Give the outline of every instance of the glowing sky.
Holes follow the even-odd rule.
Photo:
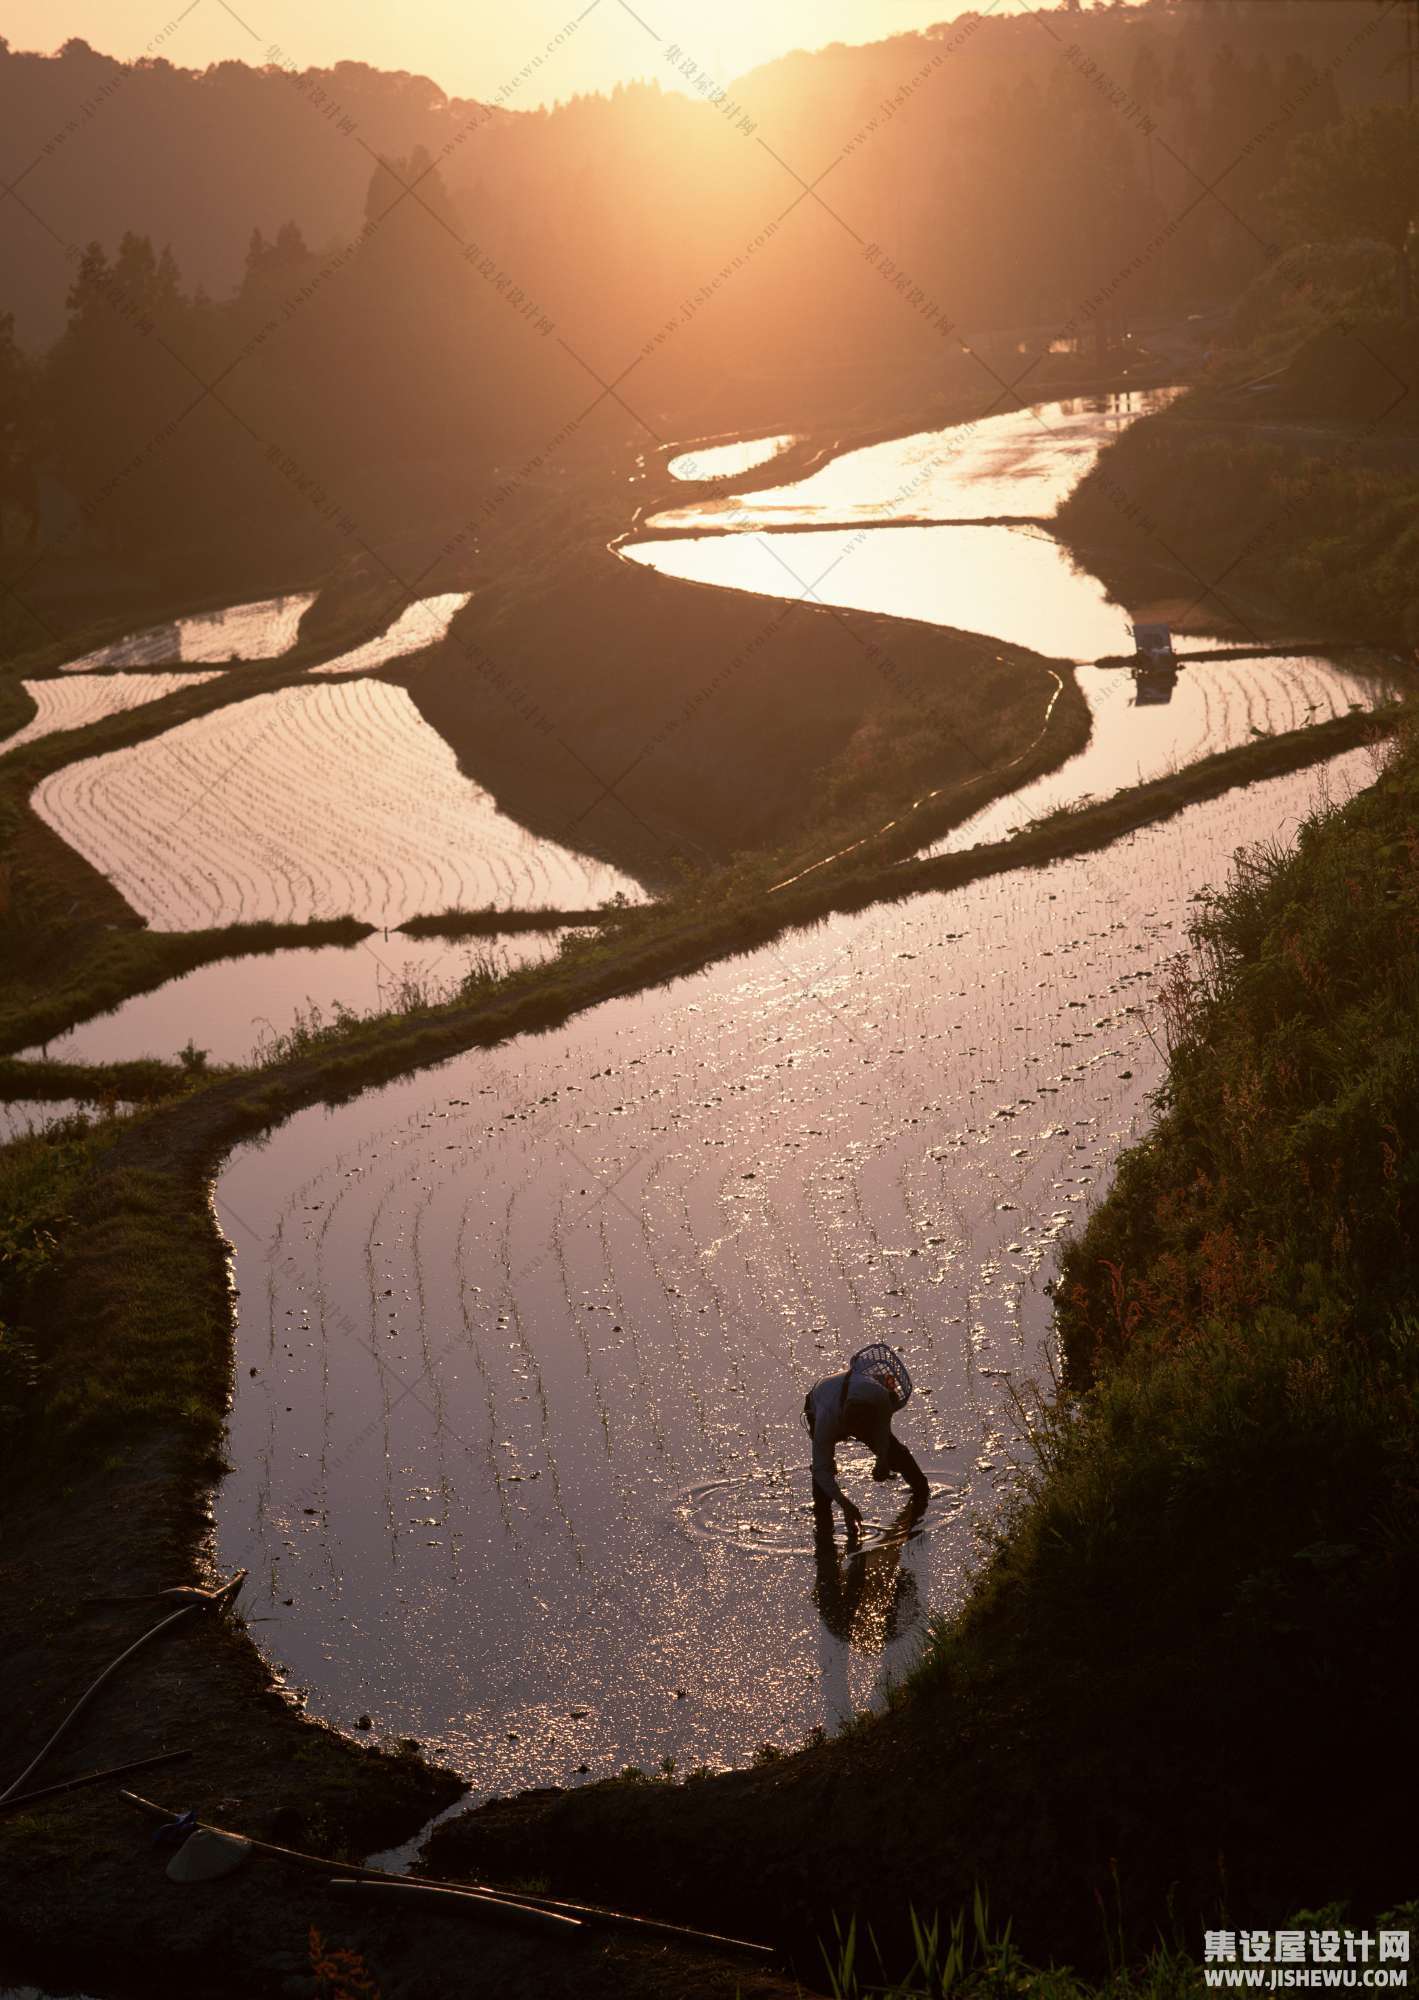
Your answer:
[[[511,6],[487,0],[240,0],[8,0],[0,27],[14,49],[50,50],[73,36],[124,59],[152,52],[186,68],[231,58],[260,64],[273,46],[301,69],[348,59],[426,74],[451,94],[491,99],[511,85],[519,108],[589,90],[606,90],[622,79],[657,76],[665,88],[677,81],[665,45],[676,42],[700,68],[723,82],[790,49],[843,41],[860,43],[923,27],[966,11],[971,0],[590,0],[517,0]],[[1014,0],[974,0],[979,11],[1014,12]]]

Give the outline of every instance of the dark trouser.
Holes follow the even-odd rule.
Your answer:
[[[891,1435],[887,1453],[887,1463],[891,1473],[903,1477],[907,1482],[914,1500],[924,1504],[930,1497],[929,1483],[911,1452],[896,1436]],[[819,1531],[833,1532],[832,1500],[828,1493],[814,1480],[812,1487],[815,1527]]]
[[[891,1441],[888,1457],[890,1471],[901,1476],[907,1481],[914,1500],[924,1501],[929,1498],[930,1491],[929,1482],[909,1449],[894,1435]]]

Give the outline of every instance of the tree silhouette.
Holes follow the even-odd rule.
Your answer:
[[[1300,138],[1292,148],[1287,174],[1275,190],[1274,203],[1299,236],[1333,240],[1370,237],[1386,243],[1394,254],[1403,312],[1407,318],[1413,305],[1409,239],[1419,205],[1419,110],[1408,106],[1371,106],[1353,112],[1334,125]]]

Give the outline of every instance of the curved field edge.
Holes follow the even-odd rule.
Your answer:
[[[597,911],[598,936],[569,936],[557,959],[490,979],[475,976],[460,999],[392,1014],[347,1017],[300,1044],[299,1059],[223,1070],[224,1088],[243,1106],[232,1132],[238,1137],[321,1097],[336,1098],[512,1034],[558,1024],[579,1008],[699,969],[718,958],[756,949],[786,928],[931,890],[947,890],[1018,867],[1038,867],[1092,849],[1238,786],[1305,767],[1359,744],[1381,741],[1406,714],[1400,703],[1240,745],[1094,804],[1060,810],[1006,840],[939,856],[916,858],[915,849],[936,834],[942,807],[958,822],[998,795],[1006,774],[994,772],[864,835],[840,855],[826,857],[775,888],[785,856],[744,856],[735,867],[699,873],[669,902]],[[218,1102],[202,1075],[166,1061],[89,1064],[0,1057],[0,1099],[150,1102],[198,1088],[209,1107]],[[218,933],[130,934],[110,948],[129,991],[147,990],[175,972],[244,950],[278,950],[289,944],[347,940],[367,929],[355,925],[328,941],[312,926],[249,926]],[[1055,732],[1072,742],[1076,718],[1062,699],[1041,737],[1011,773],[1017,782],[1059,763]],[[0,1040],[35,1039],[41,1019],[56,1033],[80,1013],[80,1002],[70,993],[49,1009],[27,1008]],[[407,924],[412,934],[473,935],[500,924],[499,913],[452,913]],[[584,921],[575,913],[535,912],[536,923]]]
[[[615,932],[496,984],[480,1000],[407,1021],[375,1022],[266,1072],[218,1076],[183,1098],[131,1119],[29,1138],[0,1151],[8,1225],[0,1281],[2,1400],[20,1421],[5,1480],[11,1544],[19,1551],[12,1591],[28,1616],[0,1674],[20,1741],[41,1741],[69,1696],[124,1642],[88,1599],[161,1587],[204,1573],[210,1558],[209,1482],[217,1475],[232,1362],[228,1249],[211,1206],[210,1175],[229,1146],[308,1102],[346,1096],[464,1049],[563,1020],[578,1007],[693,968],[831,911],[1052,859],[1051,846],[1073,852],[1258,773],[1262,760],[1303,762],[1385,727],[1386,718],[1354,717],[1222,758],[1151,787],[1151,808],[1129,799],[1065,818],[984,853],[817,877],[796,891],[733,910],[626,913]],[[562,1826],[563,1802],[527,1837],[542,1855],[534,1870],[707,1922],[752,1929],[766,1882],[780,1940],[814,1954],[854,1875],[863,1822],[927,1841],[899,1882],[922,1878],[942,1888],[987,1871],[998,1906],[1035,1919],[1052,1950],[1069,1949],[1072,1899],[1042,1909],[1035,1861],[1057,1866],[1060,1829],[1042,1821],[1018,1853],[1035,1857],[1023,1876],[1011,1858],[1021,1837],[1009,1784],[1000,1793],[994,1714],[1009,1739],[1022,1689],[993,1692],[1003,1661],[988,1643],[977,1682],[902,1767],[893,1762],[898,1716],[802,1758],[686,1788],[622,1788],[604,1810],[630,1816],[624,1853],[647,1859],[668,1809],[667,1848],[639,1871],[606,1861],[602,1793],[587,1794],[592,1840]],[[410,1757],[380,1758],[296,1717],[241,1630],[197,1623],[177,1641],[157,1711],[146,1683],[105,1709],[106,1757],[142,1754],[167,1714],[159,1740],[185,1739],[201,1713],[200,1756],[183,1773],[184,1796],[239,1796],[250,1831],[280,1821],[287,1844],[362,1846],[408,1831],[456,1786]],[[125,1810],[112,1798],[86,1797],[62,1811],[0,1823],[0,1855],[46,1877],[36,1907],[69,1924],[75,1840],[128,1867]],[[487,1865],[517,1872],[518,1808],[482,1852]],[[941,1813],[932,1786],[944,1755],[954,1806]],[[106,1907],[144,1907],[126,1876]],[[824,1834],[821,1807],[830,1795],[845,1803]],[[937,1712],[933,1699],[902,1710],[911,1720]],[[744,1811],[770,1842],[746,1838]],[[84,1907],[103,1905],[86,1878]]]
[[[857,697],[863,701],[845,747],[821,769],[808,746],[761,741],[756,768],[764,790],[780,799],[774,848],[787,837],[782,868],[875,830],[883,818],[935,778],[941,790],[920,816],[921,839],[930,838],[1003,790],[1064,760],[1088,740],[1089,713],[1066,668],[1064,696],[1048,709],[1058,676],[1031,655],[990,656],[971,687],[967,726],[976,722],[985,749],[975,756],[962,750],[960,724],[930,704],[882,706],[878,677],[895,669],[883,635],[940,665],[965,649],[974,658],[979,646],[905,621],[823,613],[802,620],[790,653],[806,674],[823,631],[864,662]],[[0,951],[8,975],[0,985],[0,1047],[14,1048],[54,1034],[152,984],[153,967],[193,965],[228,953],[227,931],[188,934],[175,953],[149,933],[112,883],[39,818],[29,801],[36,784],[75,759],[132,747],[218,708],[304,682],[305,665],[246,665],[198,687],[185,686],[151,704],[22,746],[0,761]],[[506,780],[525,825],[557,837],[581,796],[523,784],[513,759],[489,787],[498,798]],[[738,843],[727,820],[716,850],[690,831],[668,834],[661,864],[668,885],[721,868]],[[735,635],[749,644],[764,628],[762,605],[717,604],[704,643]],[[464,611],[442,651],[454,650],[460,685],[478,682],[489,658]],[[439,654],[381,673],[416,690],[424,713],[438,709]],[[656,594],[660,579],[609,560],[598,543],[598,562],[629,575],[632,598]],[[458,747],[458,722],[435,712],[432,723]],[[629,752],[644,750],[643,736],[630,729]]]
[[[1253,617],[1264,631],[1289,618],[1305,620],[1341,639],[1399,648],[1410,659],[1419,636],[1419,592],[1414,581],[1419,539],[1419,443],[1379,421],[1337,420],[1315,397],[1284,400],[1255,415],[1238,396],[1195,388],[1169,407],[1133,424],[1063,501],[1052,526],[1077,558],[1096,572],[1115,596],[1172,595],[1192,608],[1243,627]]]

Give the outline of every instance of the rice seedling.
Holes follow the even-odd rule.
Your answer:
[[[65,679],[26,680],[22,684],[38,711],[29,723],[0,741],[0,755],[51,733],[82,728],[97,720],[161,698],[181,685],[195,685],[217,678],[213,673],[195,673],[182,675],[125,673],[117,674],[84,674]]]
[[[378,681],[354,678],[316,687],[285,688],[195,719],[149,741],[65,766],[39,783],[32,801],[41,818],[104,873],[154,928],[173,930],[268,920],[296,922],[347,914],[390,927],[423,910],[460,906],[587,908],[618,889],[639,897],[638,887],[607,866],[525,832],[459,771],[452,751],[424,721],[405,690]]]
[[[1052,1366],[1049,1302],[1039,1289],[1068,1233],[1083,1225],[1121,1147],[1143,1128],[1164,1062],[1145,1011],[1176,957],[1199,880],[1221,877],[1234,848],[1304,811],[1316,781],[1307,773],[1227,794],[1103,853],[829,921],[661,988],[609,1001],[566,1024],[296,1119],[232,1158],[217,1192],[264,1239],[284,1208],[276,1267],[275,1321],[322,1301],[321,1359],[297,1349],[253,1385],[239,1365],[229,1478],[219,1496],[222,1554],[260,1569],[275,1546],[302,1607],[304,1671],[320,1709],[343,1716],[372,1679],[403,1691],[398,1726],[440,1745],[474,1782],[498,1786],[565,1781],[565,1745],[525,1717],[571,1697],[596,1710],[600,1765],[744,1761],[766,1734],[800,1736],[878,1702],[921,1645],[920,1626],[881,1607],[875,1651],[824,1636],[778,1598],[798,1587],[775,1551],[806,1548],[798,1403],[851,1335],[899,1340],[925,1362],[913,1434],[942,1492],[933,1527],[906,1565],[918,1603],[958,1603],[974,1553],[969,1514],[993,1518],[1045,1433],[1018,1416]],[[732,1662],[715,1702],[648,1725],[709,1654]],[[309,1419],[321,1422],[320,1519],[288,1548],[279,1536],[308,1480]],[[475,1555],[482,1638],[475,1662],[462,1642]],[[1219,1294],[1247,1275],[1220,1239],[1212,1265]],[[1336,793],[1373,775],[1360,750],[1337,763]],[[324,1013],[301,1021],[294,1050],[342,1028]],[[322,1566],[329,1592],[298,1589],[306,1564]],[[267,1259],[242,1235],[236,1277]],[[393,1471],[435,1503],[411,1509]],[[723,1497],[707,1507],[684,1500],[709,1482]]]

